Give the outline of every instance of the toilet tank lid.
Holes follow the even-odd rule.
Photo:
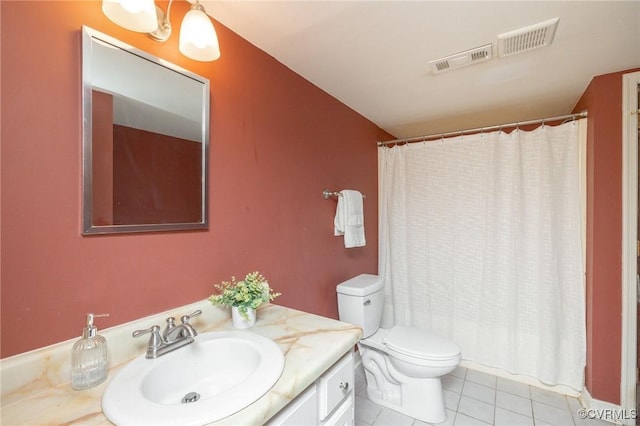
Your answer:
[[[343,282],[336,287],[338,293],[343,294],[357,296],[365,296],[381,290],[384,285],[383,279],[377,275],[369,274],[362,274]]]

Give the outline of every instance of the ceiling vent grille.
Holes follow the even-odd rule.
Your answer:
[[[433,73],[436,74],[447,71],[486,61],[492,59],[492,44],[482,46],[435,60],[429,62]]]
[[[559,20],[559,18],[555,18],[523,28],[498,35],[498,56],[503,57],[508,56],[528,51],[534,49],[546,46],[552,43]]]

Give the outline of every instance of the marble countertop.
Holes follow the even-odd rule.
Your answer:
[[[205,301],[105,330],[102,334],[107,338],[110,354],[110,365],[109,376],[106,382],[94,388],[82,391],[73,391],[69,382],[70,349],[74,340],[2,360],[0,366],[2,377],[2,403],[0,411],[1,424],[5,426],[21,425],[107,425],[111,424],[101,411],[101,397],[111,379],[130,360],[144,353],[146,341],[141,343],[131,338],[131,331],[155,324],[162,324],[167,316],[180,315],[202,308],[203,312],[192,325],[201,333],[212,331],[233,329],[228,310],[211,306]],[[217,425],[258,425],[264,423],[298,395],[354,346],[361,336],[361,329],[350,324],[272,304],[268,304],[258,309],[258,319],[256,325],[248,330],[272,339],[279,345],[285,355],[285,366],[280,378],[268,393],[241,411],[212,424]]]

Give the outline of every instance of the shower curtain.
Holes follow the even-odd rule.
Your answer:
[[[448,337],[460,346],[463,358],[512,373],[532,376],[547,384],[564,384],[581,391],[586,357],[584,273],[584,167],[582,154],[586,143],[586,123],[586,119],[555,126],[543,125],[532,131],[515,130],[510,133],[499,131],[399,146],[379,148],[380,220],[379,273],[386,281],[383,326],[394,324],[427,328]]]

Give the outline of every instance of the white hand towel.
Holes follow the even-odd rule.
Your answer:
[[[346,248],[361,247],[366,245],[364,230],[363,197],[359,191],[351,190],[342,190],[338,199],[335,219],[334,220],[334,235],[339,236],[344,234],[344,243]]]

